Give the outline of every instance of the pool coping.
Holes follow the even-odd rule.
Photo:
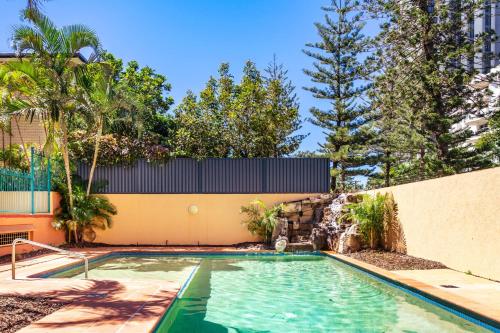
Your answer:
[[[401,276],[396,273],[381,268],[347,256],[330,251],[321,251],[326,255],[343,263],[368,274],[377,279],[377,278],[417,297],[442,308],[456,315],[494,332],[500,332],[500,314],[495,313],[482,304],[477,303],[469,299],[439,289],[423,282]]]
[[[331,251],[303,252],[298,254],[324,255],[361,271],[375,279],[382,280],[390,285],[440,307],[475,324],[495,332],[500,332],[500,315],[488,309],[485,304],[481,304],[465,298],[416,280],[404,277],[395,273]],[[267,250],[250,250],[206,248],[188,249],[142,248],[138,247],[130,249],[124,248],[115,248],[95,249],[100,253],[91,253],[92,249],[78,249],[78,251],[86,254],[91,263],[111,256],[128,254],[132,255],[142,254],[149,255],[153,254],[181,256],[212,255],[271,255],[275,256],[286,255]],[[26,276],[27,279],[38,278],[46,278],[58,273],[81,265],[81,261],[72,261],[72,262]],[[149,329],[149,332],[154,332],[178,297],[182,288],[177,290],[171,299]]]

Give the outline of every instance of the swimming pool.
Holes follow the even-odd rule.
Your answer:
[[[487,332],[493,328],[483,323],[466,320],[467,316],[453,313],[424,299],[329,257],[321,255],[224,255],[132,255],[122,254],[104,258],[91,264],[90,279],[166,279],[180,283],[183,287],[178,296],[156,328],[156,332],[370,332]],[[58,277],[78,277],[82,268],[75,268],[52,275]]]

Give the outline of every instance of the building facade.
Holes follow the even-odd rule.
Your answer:
[[[485,0],[483,8],[478,11],[474,21],[468,22],[468,32],[469,38],[473,39],[483,34],[490,34],[490,36],[486,37],[481,49],[481,52],[478,52],[473,60],[469,60],[468,66],[470,70],[474,69],[483,74],[489,73],[494,68],[500,64],[500,3],[495,0]]]

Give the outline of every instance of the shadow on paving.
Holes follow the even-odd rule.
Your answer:
[[[69,303],[61,310],[75,309],[76,313],[69,313],[63,320],[39,322],[35,323],[38,327],[50,329],[59,328],[69,328],[72,326],[95,326],[115,324],[120,324],[126,321],[133,315],[139,311],[140,315],[135,317],[134,320],[144,321],[159,315],[158,307],[164,307],[175,295],[175,291],[164,291],[157,293],[144,295],[143,300],[123,299],[127,297],[125,286],[116,281],[104,280],[89,280],[90,283],[83,287],[66,288],[62,290],[26,294],[25,296],[36,297],[44,297]]]

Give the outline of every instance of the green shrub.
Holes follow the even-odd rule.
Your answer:
[[[74,204],[72,212],[70,212],[67,191],[62,193],[61,206],[55,211],[55,218],[52,224],[57,230],[66,230],[68,242],[73,238],[74,242],[77,243],[83,240],[84,236],[90,241],[94,240],[96,235],[94,229],[96,228],[104,230],[112,226],[112,216],[117,214],[116,208],[111,204],[107,198],[99,195],[91,195],[87,196],[84,187],[77,183],[73,188]]]
[[[279,205],[267,208],[263,201],[259,200],[256,200],[251,202],[249,206],[241,206],[241,213],[247,214],[248,218],[244,222],[250,232],[254,235],[258,235],[267,243],[271,242],[272,233],[276,225],[278,220],[278,216],[283,209],[283,205]]]
[[[359,223],[360,230],[364,238],[372,249],[376,248],[379,241],[382,237],[384,230],[385,203],[387,196],[378,193],[374,196],[365,194],[360,202],[347,205],[348,211],[346,217]]]

